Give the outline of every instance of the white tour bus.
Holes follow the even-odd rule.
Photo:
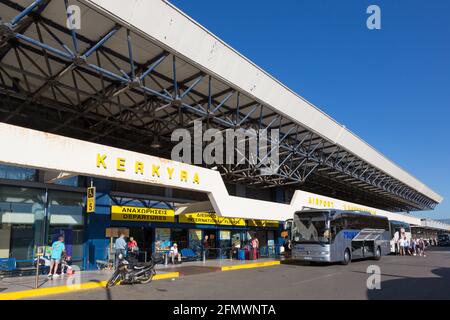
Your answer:
[[[288,220],[286,224],[288,230],[290,229],[292,245],[292,259],[313,262],[340,262],[347,265],[352,259],[367,258],[373,258],[377,260],[390,253],[390,237],[389,222],[386,217],[379,216],[364,212],[356,211],[328,210],[313,209],[295,212],[293,220]]]

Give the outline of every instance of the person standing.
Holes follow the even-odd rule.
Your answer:
[[[51,257],[50,268],[48,276],[50,279],[51,277],[56,278],[60,276],[56,273],[58,269],[59,263],[60,265],[62,255],[65,250],[64,238],[63,236],[59,236],[57,241],[56,241],[52,244],[51,251]]]
[[[257,237],[255,235],[255,249],[256,247],[255,258],[257,259],[259,255],[259,241]]]
[[[129,262],[136,263],[138,262],[138,253],[139,249],[137,243],[134,239],[134,237],[130,237],[127,245],[128,249],[128,253],[129,257],[132,261]]]
[[[131,251],[137,251],[138,246],[136,240],[135,242],[134,237],[131,236],[129,239],[128,244],[128,250]]]
[[[405,247],[404,249],[405,255],[411,255],[410,250],[410,242],[405,235],[404,240],[404,247]]]
[[[417,254],[420,256],[422,256],[423,252],[423,243],[421,238],[417,239]]]
[[[125,240],[125,236],[122,232],[119,237],[119,238],[116,239],[115,244],[115,264],[117,268],[119,257],[120,254],[125,255],[125,254],[127,247],[127,243]]]
[[[415,236],[413,239],[412,237],[411,244],[411,252],[413,256],[416,256],[417,252],[417,242]]]
[[[208,258],[209,250],[209,237],[210,236],[206,235],[205,234],[204,239],[202,243],[204,255],[205,260],[206,259]]]
[[[395,253],[396,255],[400,254],[400,245],[399,247],[400,234],[398,230],[394,233],[394,239]]]
[[[257,259],[257,255],[258,241],[256,237],[257,236],[253,236],[250,241],[250,260],[255,260]]]
[[[400,254],[402,257],[405,253],[405,241],[403,237],[401,237],[399,241]]]
[[[285,255],[286,259],[287,258],[291,257],[291,253],[292,247],[291,242],[288,236],[285,236],[284,242],[283,244]]]

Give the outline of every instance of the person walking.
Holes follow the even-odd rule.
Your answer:
[[[125,236],[122,232],[119,237],[119,238],[116,239],[115,244],[115,263],[116,267],[118,266],[119,258],[119,256],[120,254],[125,255],[125,254],[127,247],[127,243],[125,240]]]
[[[421,255],[422,257],[426,257],[425,252],[426,244],[424,240],[422,238],[421,240],[421,250],[422,254]]]
[[[52,244],[51,251],[51,257],[50,268],[48,276],[50,278],[56,278],[60,276],[57,273],[58,267],[61,261],[61,259],[62,255],[65,250],[64,238],[63,236],[59,236],[57,241],[56,241]]]

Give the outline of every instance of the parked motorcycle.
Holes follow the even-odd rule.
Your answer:
[[[130,264],[125,258],[123,254],[119,254],[118,257],[119,261],[116,270],[108,281],[106,285],[107,288],[114,286],[118,284],[135,284],[139,283],[144,284],[151,282],[156,272],[154,268],[155,266],[155,262],[153,258],[150,262],[142,264]]]

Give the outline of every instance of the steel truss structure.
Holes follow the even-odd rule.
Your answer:
[[[279,129],[280,155],[280,170],[274,175],[261,175],[262,166],[245,163],[237,165],[220,165],[219,169],[227,182],[244,184],[260,188],[277,187],[302,189],[388,210],[403,211],[433,209],[437,203],[344,149],[277,113],[269,107],[249,97],[229,84],[220,81],[199,66],[193,65],[161,45],[154,43],[136,30],[120,24],[89,7],[82,1],[54,0],[19,1],[1,0],[0,49],[0,121],[123,148],[168,157],[172,146],[170,136],[176,128],[192,128],[194,120],[202,120],[206,128],[231,129],[242,128],[260,130]],[[71,3],[81,7],[83,19],[79,30],[66,26],[72,19],[67,9]],[[157,149],[149,148],[156,138],[162,146]]]

